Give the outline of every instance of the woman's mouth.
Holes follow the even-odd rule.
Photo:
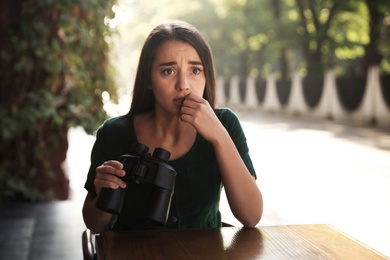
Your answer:
[[[173,99],[174,104],[178,107],[181,107],[182,106],[185,99],[188,94],[185,94],[187,95],[177,98]]]
[[[173,101],[176,106],[181,107],[185,99],[185,97],[180,97],[182,98],[175,98]]]

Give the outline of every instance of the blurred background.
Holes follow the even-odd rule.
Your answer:
[[[241,119],[249,143],[251,156],[258,174],[258,182],[265,199],[265,210],[261,225],[328,223],[390,257],[390,209],[390,103],[390,2],[386,0],[255,0],[196,0],[192,1],[112,0],[57,1],[51,0],[4,0],[0,4],[0,130],[0,259],[81,259],[81,232],[85,228],[81,215],[82,202],[86,194],[83,187],[89,165],[89,157],[96,129],[109,117],[126,113],[130,106],[131,93],[141,47],[152,28],[166,20],[184,20],[196,26],[208,41],[213,52],[217,74],[217,96],[219,106],[232,108]],[[235,222],[224,197],[220,207],[226,220]]]

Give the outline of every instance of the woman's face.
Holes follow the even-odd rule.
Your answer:
[[[187,43],[175,40],[164,42],[157,50],[155,59],[152,65],[151,80],[151,88],[155,97],[156,109],[161,109],[173,115],[179,115],[183,99],[186,95],[192,92],[202,97],[205,88],[206,80],[204,72],[204,67],[198,54],[194,47]]]

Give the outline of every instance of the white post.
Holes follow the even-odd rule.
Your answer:
[[[240,95],[239,90],[239,77],[237,76],[233,76],[230,82],[230,90],[229,105],[238,107],[237,106],[241,105]]]
[[[276,111],[280,110],[280,103],[277,96],[276,87],[276,81],[275,74],[271,74],[267,77],[266,84],[265,95],[263,104],[263,108],[267,111]]]
[[[226,100],[225,91],[224,82],[225,82],[223,77],[218,77],[216,83],[216,87],[217,104],[220,108],[221,107],[226,105]]]
[[[258,101],[256,91],[255,80],[253,77],[249,76],[247,77],[246,86],[245,105],[246,108],[253,108],[257,107],[258,103]]]
[[[329,117],[335,119],[333,120],[338,120],[345,119],[346,115],[346,111],[342,106],[339,99],[337,94],[336,83],[336,75],[334,69],[329,69],[331,70],[326,71],[324,75],[324,82],[323,89],[320,101],[314,113],[321,118],[327,118]]]
[[[305,100],[304,99],[303,92],[302,77],[299,72],[295,72],[292,74],[291,89],[290,94],[286,108],[288,113],[297,114],[307,114],[308,108],[308,107]]]
[[[361,104],[358,109],[353,115],[353,119],[356,121],[362,121],[365,123],[370,123],[374,118],[379,126],[390,127],[390,110],[387,106],[383,97],[383,94],[381,90],[380,79],[380,70],[379,66],[371,66],[368,70],[365,91],[363,99]]]

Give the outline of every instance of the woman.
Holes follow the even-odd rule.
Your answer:
[[[97,233],[111,228],[115,230],[155,228],[154,226],[120,214],[116,217],[95,207],[96,200],[102,188],[119,189],[127,186],[120,178],[126,174],[121,163],[116,160],[120,155],[128,153],[133,143],[144,143],[152,151],[158,146],[171,152],[170,163],[177,172],[175,188],[166,228],[221,227],[221,216],[219,210],[220,191],[224,185],[228,201],[234,215],[245,227],[253,227],[260,221],[263,209],[262,195],[255,182],[256,175],[249,155],[245,136],[237,118],[229,109],[215,109],[215,92],[216,86],[213,59],[210,48],[197,29],[184,22],[173,22],[158,26],[150,33],[142,49],[135,81],[131,108],[128,114],[107,120],[98,130],[91,157],[91,165],[85,187],[88,191],[83,208],[84,220],[88,228]]]

